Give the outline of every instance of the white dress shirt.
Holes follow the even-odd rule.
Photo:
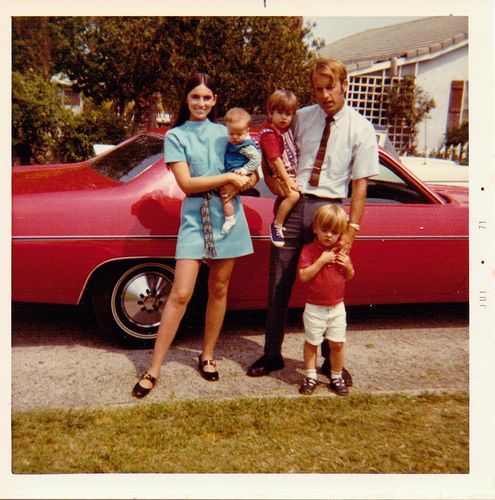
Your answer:
[[[302,108],[297,111],[294,129],[295,140],[299,150],[298,169],[296,179],[303,192],[326,198],[347,198],[348,184],[352,180],[372,176],[379,173],[377,140],[373,126],[368,120],[346,104],[334,117],[320,175],[319,185],[315,187],[308,185],[325,124],[326,114],[318,104]]]

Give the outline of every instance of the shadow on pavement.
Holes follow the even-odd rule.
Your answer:
[[[12,346],[66,345],[72,343],[89,346],[121,349],[122,347],[103,332],[90,311],[79,306],[21,303],[12,303]],[[356,331],[372,328],[378,330],[392,328],[396,329],[416,327],[421,328],[444,326],[450,327],[467,326],[469,322],[469,308],[467,303],[447,303],[443,304],[412,304],[365,306],[348,306],[348,331]],[[243,335],[258,335],[263,333],[266,315],[264,310],[241,310],[227,312],[223,329],[230,334],[235,334],[237,329],[243,329]],[[287,319],[287,332],[303,330],[302,309],[291,309]],[[192,339],[200,340],[202,335],[201,327],[182,330],[173,343],[178,343]]]

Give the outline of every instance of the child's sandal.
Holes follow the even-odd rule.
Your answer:
[[[151,390],[155,385],[158,379],[147,372],[144,372],[139,381],[135,385],[132,392],[133,397],[138,398],[142,398],[146,396]],[[149,380],[153,385],[149,388],[143,387],[140,383],[141,380]]]

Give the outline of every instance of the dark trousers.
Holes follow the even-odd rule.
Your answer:
[[[283,247],[276,247],[272,245],[270,259],[268,300],[264,354],[269,355],[280,356],[285,331],[289,300],[296,275],[298,261],[303,245],[313,241],[315,236],[312,227],[313,216],[318,208],[329,203],[341,203],[341,200],[331,200],[319,198],[307,198],[303,196],[290,213],[284,224],[285,230],[284,235],[285,243]],[[276,202],[274,209],[278,208],[278,202]]]

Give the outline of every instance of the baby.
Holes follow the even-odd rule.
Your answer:
[[[225,118],[228,131],[229,142],[225,153],[224,164],[226,172],[234,172],[240,175],[248,175],[257,171],[261,164],[261,156],[255,145],[255,141],[249,136],[249,125],[251,117],[248,112],[241,108],[236,107],[227,111]],[[223,234],[228,234],[235,224],[235,209],[233,200],[223,202],[223,207],[225,219],[221,232]]]

